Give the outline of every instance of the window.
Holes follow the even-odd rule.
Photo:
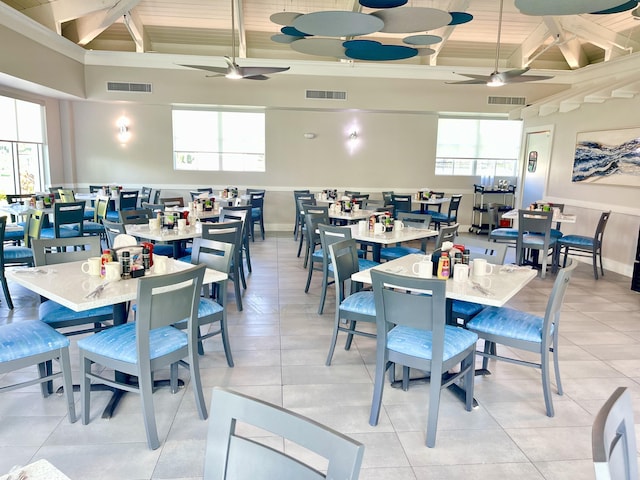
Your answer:
[[[439,118],[438,126],[435,174],[442,175],[495,176],[516,176],[521,140],[522,123],[517,121],[485,119]]]
[[[44,186],[43,170],[44,146],[44,122],[43,107],[38,104],[0,96],[0,195],[10,194],[33,193],[43,190]]]
[[[174,167],[177,170],[265,172],[265,113],[256,111],[234,111],[173,109],[173,135]]]

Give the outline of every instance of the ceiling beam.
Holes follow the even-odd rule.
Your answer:
[[[123,17],[124,23],[136,46],[136,52],[141,53],[148,52],[151,48],[151,42],[144,26],[140,18],[135,9],[125,13]]]
[[[640,50],[640,44],[626,36],[621,35],[605,27],[599,25],[581,16],[568,16],[562,19],[562,27],[566,30],[588,42],[593,44],[605,50],[605,62],[618,56],[626,55]]]
[[[540,23],[536,28],[518,47],[507,60],[506,65],[512,68],[524,68],[530,65],[532,55],[542,46],[544,46],[547,39],[553,36],[547,27],[544,23]]]
[[[440,34],[442,41],[435,45],[428,46],[436,52],[428,56],[428,66],[436,66],[438,56],[444,46],[454,31],[457,26],[444,26],[439,34]],[[449,6],[449,11],[465,12],[468,10],[471,0],[453,0]]]
[[[556,17],[544,16],[543,21],[549,31],[558,41],[558,46],[567,63],[571,69],[577,69],[585,66],[589,64],[588,58],[581,45],[579,40],[573,36],[568,35],[565,31],[564,26]]]
[[[54,0],[54,1],[22,10],[21,13],[61,35],[62,23],[74,20],[93,13],[113,7],[117,2],[116,0],[84,0],[80,2],[73,0]]]
[[[80,45],[85,45],[91,41],[125,14],[136,6],[140,0],[117,0],[110,8],[92,13],[79,18],[75,22],[75,30],[65,30],[65,36],[69,39]]]

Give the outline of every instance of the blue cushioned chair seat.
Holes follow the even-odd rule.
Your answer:
[[[137,351],[136,346],[135,323],[129,323],[105,330],[97,334],[86,337],[78,341],[78,347],[90,352],[129,363],[137,363]],[[183,331],[170,326],[158,328],[150,331],[150,358],[154,359],[160,357],[184,347],[188,344],[187,334]]]
[[[562,237],[563,237],[563,233],[560,230],[556,229],[551,229],[550,232],[551,237],[558,239]]]
[[[106,212],[106,219],[110,221],[119,222],[120,220],[119,213],[120,212],[111,210]]]
[[[252,218],[255,219],[259,219],[261,215],[261,210],[258,206],[258,208],[252,208],[251,213]]]
[[[542,246],[544,243],[544,235],[538,234],[523,234],[523,243],[526,245],[537,245]],[[550,237],[549,247],[556,243],[557,238]]]
[[[516,239],[518,235],[518,231],[517,229],[509,228],[499,228],[492,230],[490,233],[491,237],[507,237],[511,238]]]
[[[429,360],[432,358],[432,332],[404,326],[397,326],[388,332],[387,341],[387,348],[396,352]],[[445,327],[443,360],[446,361],[477,342],[478,336],[474,333],[464,329],[447,325]]]
[[[154,244],[153,254],[157,254],[163,256],[169,256],[173,257],[173,251],[174,253],[173,247],[172,245],[160,244]]]
[[[86,221],[86,219],[83,223],[83,229],[84,233],[100,233],[104,232],[104,226],[101,224],[96,222],[90,221]]]
[[[192,259],[191,255],[185,255],[187,256],[180,257],[178,260],[183,262],[190,263],[191,263],[191,259]]]
[[[201,318],[219,313],[223,311],[224,309],[219,303],[212,299],[208,298],[201,298],[199,303],[198,310],[198,318]]]
[[[489,307],[477,315],[467,324],[467,328],[481,333],[492,334],[516,339],[525,341],[538,342],[542,342],[542,331],[544,319],[535,315],[506,307]]]
[[[4,255],[5,261],[14,261],[22,259],[28,260],[33,258],[33,251],[29,248],[21,246],[4,246]]]
[[[457,217],[454,217],[456,216],[450,218],[447,214],[435,212],[434,211],[431,215],[432,217],[432,221],[438,222],[455,221]]]
[[[85,207],[83,218],[86,220],[93,220],[95,215],[95,209],[90,207]]]
[[[361,271],[364,270],[380,265],[379,263],[371,260],[363,259],[358,259],[359,268]]]
[[[69,339],[52,328],[45,324],[37,320],[31,320],[27,321],[21,321],[0,326],[0,362],[6,362],[47,352],[57,349],[69,346]]]
[[[108,306],[100,307],[80,312],[77,312],[49,299],[39,305],[39,319],[45,323],[49,323],[85,319],[89,317],[108,315],[113,315],[113,306]]]
[[[376,314],[374,295],[372,291],[363,291],[361,292],[356,292],[345,299],[340,305],[339,309],[342,311],[366,315],[375,316]]]
[[[314,261],[322,261],[323,259],[323,250],[321,249],[317,249],[319,250],[314,251],[312,255],[312,256],[314,259]]]
[[[387,247],[381,249],[380,257],[385,260],[389,261],[395,259],[411,254],[425,254],[425,252],[417,248],[411,247],[395,246],[397,247]]]
[[[78,229],[73,227],[61,226],[60,231],[60,238],[71,238],[78,237],[79,233]],[[51,228],[42,228],[40,236],[42,238],[56,238],[55,234],[55,230],[52,226]]]
[[[483,310],[487,306],[481,304],[470,302],[458,300],[454,300],[452,306],[452,310],[455,318],[455,314],[468,316],[468,317],[476,315]]]
[[[19,228],[21,229],[13,229],[9,231],[5,231],[5,241],[20,241],[24,239],[24,228]]]
[[[566,245],[580,247],[585,247],[589,248],[593,247],[593,237],[588,237],[576,235],[568,235],[564,236],[559,240],[562,245]]]

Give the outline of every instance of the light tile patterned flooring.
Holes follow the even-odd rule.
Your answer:
[[[640,419],[640,293],[630,291],[630,279],[610,272],[596,282],[588,265],[580,263],[566,297],[561,324],[561,367],[565,395],[552,395],[557,415],[546,417],[538,371],[501,362],[490,364],[492,376],[475,378],[475,394],[480,406],[469,413],[449,392],[443,391],[436,446],[431,450],[424,445],[428,384],[416,383],[407,392],[385,386],[380,423],[375,427],[368,425],[376,344],[371,339],[356,338],[350,351],[344,351],[342,335],[331,367],[324,366],[333,322],[334,294],[330,290],[324,315],[317,315],[321,276],[316,271],[309,294],[303,292],[306,274],[290,233],[269,233],[266,240],[251,244],[254,273],[248,278],[249,288],[244,294],[245,311],[238,313],[232,303],[229,314],[231,341],[236,367],[227,368],[218,337],[208,341],[201,365],[207,403],[213,386],[225,386],[283,406],[313,418],[355,438],[367,445],[360,478],[368,480],[451,479],[592,479],[590,432],[594,414],[618,385],[630,386],[636,410],[636,419]],[[13,466],[46,458],[73,479],[197,479],[202,477],[207,423],[198,419],[186,371],[181,369],[181,378],[187,379],[187,387],[174,395],[162,388],[153,395],[162,446],[153,452],[147,448],[138,395],[128,394],[113,419],[104,421],[100,416],[109,394],[93,392],[90,425],[68,424],[63,397],[41,398],[38,387],[0,394],[0,474]],[[512,301],[511,306],[542,315],[555,277],[549,274],[545,280],[536,279]],[[8,312],[4,298],[0,307],[0,324],[35,318],[39,298],[15,285],[11,286],[16,309]],[[77,350],[73,339],[72,361],[76,380],[78,373]],[[22,376],[21,372],[6,375],[8,380]]]

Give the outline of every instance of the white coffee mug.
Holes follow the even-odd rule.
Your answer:
[[[466,282],[469,277],[469,265],[459,263],[454,265],[454,281],[459,282]]]
[[[186,229],[186,219],[180,218],[182,219],[178,219],[178,230],[182,230]]]
[[[154,268],[154,273],[159,274],[166,274],[168,267],[168,257],[154,254],[153,258]]]
[[[473,262],[473,267],[472,271],[474,276],[482,276],[489,275],[493,273],[493,265],[489,263],[484,259],[474,259]]]
[[[148,224],[149,224],[149,228],[151,231],[155,231],[160,229],[160,223],[158,219],[156,218],[152,218],[154,219],[149,219]]]
[[[107,262],[105,265],[105,280],[113,282],[113,281],[117,281],[121,279],[121,266],[119,262]]]
[[[382,234],[384,231],[384,226],[380,223],[375,223],[374,226],[374,234]]]
[[[358,222],[358,227],[359,233],[365,233],[368,229],[368,223],[366,220],[362,220]]]
[[[92,276],[99,276],[101,271],[101,257],[89,257],[86,262],[82,263],[81,270],[85,273],[87,273]]]
[[[394,223],[394,227],[393,227],[395,231],[400,231],[404,229],[405,227],[404,223],[403,222],[399,220],[395,220]]]
[[[412,269],[413,273],[419,277],[424,278],[432,278],[433,270],[433,263],[430,261],[422,261],[413,264]]]

